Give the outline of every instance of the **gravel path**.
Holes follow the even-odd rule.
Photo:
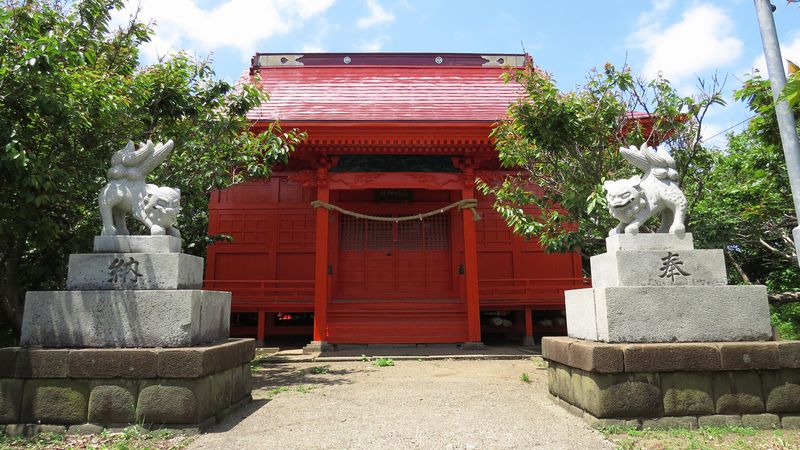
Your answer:
[[[301,363],[273,364],[254,375],[254,402],[236,413],[195,441],[190,449],[291,449],[295,448],[362,449],[402,448],[407,449],[523,448],[584,449],[614,448],[600,434],[547,399],[547,375],[539,359],[511,361],[485,360],[395,361],[396,366],[378,367],[369,362]],[[525,383],[519,378],[526,372],[531,380]]]

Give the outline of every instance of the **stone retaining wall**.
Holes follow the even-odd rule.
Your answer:
[[[152,427],[185,428],[204,428],[211,425],[231,408],[250,398],[250,363],[255,353],[255,342],[251,339],[230,339],[220,343],[196,347],[169,349],[42,349],[8,348],[0,349],[0,430],[12,435],[42,431],[97,430],[102,427],[115,428],[136,424]]]
[[[800,428],[800,342],[784,341],[778,342],[641,344],[607,344],[568,338],[544,338],[543,343],[543,357],[549,361],[548,378],[549,391],[561,405],[596,426],[620,425],[656,428],[736,425],[763,428]]]

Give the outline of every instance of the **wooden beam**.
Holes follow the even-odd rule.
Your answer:
[[[434,172],[430,173],[418,172],[343,172],[341,173],[331,173],[328,188],[344,190],[353,189],[390,189],[394,188],[411,189],[452,190],[461,190],[463,186],[463,179],[460,173],[446,173]]]

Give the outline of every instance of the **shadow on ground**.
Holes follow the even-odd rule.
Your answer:
[[[369,372],[370,368],[362,367],[356,367],[345,369],[333,369],[324,364],[303,364],[299,367],[285,364],[273,364],[269,362],[255,362],[252,367],[252,374],[251,383],[253,401],[235,410],[221,422],[209,429],[207,433],[222,433],[231,430],[256,411],[271,401],[274,396],[283,393],[306,393],[318,387],[332,385],[351,384],[355,375],[360,373]]]
[[[264,365],[259,364],[253,366],[252,386],[253,390],[290,388],[298,386],[307,386],[310,390],[317,386],[347,384],[352,383],[352,375],[365,372],[365,368],[340,369],[334,370],[324,364],[307,364],[308,367],[299,368],[280,364],[270,364]]]
[[[312,355],[303,354],[301,349],[278,349],[260,354],[252,363],[252,402],[230,413],[232,414],[206,432],[214,434],[229,431],[267,404],[277,395],[301,395],[325,386],[354,384],[361,375],[375,372],[374,361],[380,357],[410,360],[451,359],[528,359],[535,355],[540,355],[540,347],[520,347],[516,345],[493,345],[467,349],[457,345],[395,346],[371,346],[363,345]],[[337,364],[337,360],[355,362],[350,364]],[[545,365],[536,368],[546,369]],[[363,359],[363,363],[357,362]]]
[[[371,358],[380,357],[427,357],[434,356],[443,357],[487,359],[504,357],[523,357],[541,354],[540,347],[521,347],[517,345],[499,345],[468,347],[457,345],[398,346],[365,345],[361,346],[347,347],[331,351],[324,351],[319,354],[318,358],[355,357],[363,356]]]

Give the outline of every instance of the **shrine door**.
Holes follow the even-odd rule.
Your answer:
[[[332,298],[329,309],[329,338],[330,342],[368,343],[464,342],[465,305],[458,293],[457,270],[453,260],[451,213],[442,213],[419,220],[397,222],[368,220],[344,215],[338,216],[338,261],[334,270]]]
[[[336,298],[347,299],[413,299],[446,299],[454,296],[453,290],[450,239],[450,217],[446,214],[440,214],[419,220],[396,222],[375,221],[345,216],[341,216],[339,231],[339,257]]]

